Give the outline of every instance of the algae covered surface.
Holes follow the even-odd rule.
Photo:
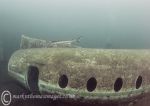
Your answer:
[[[132,96],[141,94],[149,91],[150,77],[149,79],[150,73],[149,75],[150,67],[150,50],[130,50],[100,49],[73,48],[42,48],[40,49],[32,49],[20,50],[14,53],[11,58],[9,62],[9,71],[13,71],[20,74],[25,75],[30,65],[38,67],[39,71],[39,79],[47,84],[53,88],[47,88],[51,92],[57,92],[67,94],[78,94],[87,97],[101,96],[110,98],[109,97],[117,95],[118,98]],[[96,89],[92,92],[87,92],[87,81],[91,78],[95,78],[97,82]],[[63,89],[59,87],[58,82],[61,75],[66,75],[68,78],[68,83],[67,88]],[[117,94],[114,90],[114,84],[117,78],[122,78],[123,82],[122,88]],[[142,76],[143,81],[141,89],[136,89],[136,81],[138,76]]]

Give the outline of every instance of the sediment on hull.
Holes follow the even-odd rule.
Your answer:
[[[69,48],[43,48],[39,49],[29,49],[16,51],[12,56],[10,60],[8,65],[10,74],[12,72],[17,73],[25,77],[27,74],[28,68],[31,66],[37,67],[39,71],[38,84],[39,90],[44,90],[50,93],[56,93],[62,95],[77,95],[81,97],[93,99],[98,98],[102,100],[116,100],[135,97],[141,95],[145,93],[150,92],[150,54],[150,50],[109,50],[103,49]],[[37,77],[35,77],[36,81],[37,82]],[[30,86],[29,86],[31,88],[35,88]],[[35,84],[37,87],[37,83]],[[30,83],[30,81],[27,82]]]

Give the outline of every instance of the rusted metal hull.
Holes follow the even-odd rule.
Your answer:
[[[26,87],[31,90],[38,90],[41,92],[45,92],[53,94],[57,94],[65,97],[70,97],[74,99],[79,98],[83,98],[84,100],[99,101],[103,102],[112,101],[123,101],[133,99],[137,97],[141,97],[145,94],[150,92],[150,50],[117,50],[97,49],[75,48],[42,48],[38,49],[31,49],[19,50],[14,53],[10,59],[8,66],[8,70],[10,75]],[[39,72],[38,74],[37,88],[31,86],[32,82],[29,77],[29,68],[31,65],[33,70],[36,68]],[[36,79],[34,75],[32,74],[34,78],[33,79]],[[31,80],[32,80],[32,76],[30,76]],[[35,83],[33,85],[37,86]]]

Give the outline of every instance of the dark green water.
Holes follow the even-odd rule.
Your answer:
[[[150,0],[0,0],[0,48],[3,49],[3,60],[0,60],[0,84],[0,88],[4,86],[1,83],[6,84],[11,81],[7,74],[7,62],[12,54],[15,50],[19,49],[21,36],[23,34],[32,37],[50,40],[70,40],[77,37],[82,36],[81,41],[79,45],[83,47],[90,48],[101,48],[124,49],[150,49]]]
[[[31,36],[44,39],[55,40],[69,40],[77,37],[78,36],[83,36],[80,44],[82,47],[97,48],[122,48],[137,49],[150,48],[150,6],[149,8],[150,1],[146,0],[43,0],[45,1],[39,0],[38,1],[32,0],[0,0],[0,40],[6,52],[5,55],[10,55],[13,51],[19,47],[20,38],[21,34],[25,34]]]

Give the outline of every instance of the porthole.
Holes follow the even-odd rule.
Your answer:
[[[136,81],[136,89],[139,89],[141,87],[142,83],[142,76],[138,76],[137,80]]]
[[[121,90],[123,83],[123,82],[122,78],[117,78],[114,84],[114,90],[115,92],[119,92]]]
[[[68,77],[65,75],[61,75],[59,79],[59,83],[58,81],[60,87],[62,88],[66,88],[68,83]]]
[[[97,82],[95,78],[93,77],[91,78],[87,81],[87,85],[85,86],[87,86],[87,90],[90,92],[94,91],[97,85]]]

